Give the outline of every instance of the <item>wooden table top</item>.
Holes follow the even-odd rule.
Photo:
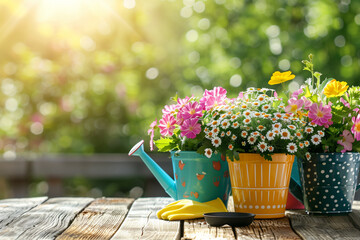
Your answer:
[[[54,198],[40,197],[36,198],[0,199],[0,239],[109,239],[180,239],[184,240],[193,239],[360,239],[360,201],[354,201],[353,212],[344,216],[310,216],[301,211],[288,211],[285,218],[269,220],[256,220],[250,225],[246,227],[232,228],[228,226],[218,227],[210,227],[203,219],[184,221],[166,221],[157,219],[156,212],[167,204],[174,200],[167,198],[140,198],[136,200],[127,198]]]

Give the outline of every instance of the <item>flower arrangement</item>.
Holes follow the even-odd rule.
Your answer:
[[[174,150],[191,151],[196,151],[201,147],[205,139],[205,134],[203,130],[205,128],[203,116],[207,111],[211,111],[214,107],[223,105],[230,100],[226,97],[227,91],[221,87],[216,87],[211,90],[206,90],[201,98],[191,97],[179,98],[176,96],[172,99],[175,104],[166,105],[162,111],[162,117],[159,121],[155,120],[150,126],[148,133],[150,136],[150,149],[153,150],[154,143],[160,152],[165,152]],[[155,131],[160,131],[160,138],[154,141]]]
[[[285,111],[293,116],[298,117],[306,122],[305,133],[316,132],[313,136],[304,134],[305,140],[309,145],[307,146],[309,152],[317,153],[326,152],[333,152],[360,151],[360,116],[359,112],[360,106],[360,87],[349,87],[346,82],[341,82],[331,78],[327,78],[321,82],[321,73],[314,71],[313,58],[310,53],[309,60],[303,60],[304,70],[311,72],[311,78],[307,79],[304,84],[297,90],[292,93],[287,105]],[[308,152],[306,156],[308,160],[311,156]],[[286,81],[286,80],[276,82],[279,83]]]
[[[249,88],[244,92],[240,92],[238,97],[220,106],[215,107],[204,114],[204,122],[206,126],[204,129],[206,141],[198,151],[209,157],[215,152],[219,152],[227,156],[231,159],[239,157],[235,152],[242,153],[258,153],[266,159],[271,161],[271,154],[276,153],[284,153],[301,156],[305,154],[306,144],[303,140],[305,134],[310,136],[317,135],[312,132],[304,132],[304,122],[299,117],[286,112],[284,102],[279,98],[274,90],[264,88],[262,89]],[[291,78],[292,76],[288,75],[282,75],[286,78]],[[277,78],[282,77],[277,74]]]

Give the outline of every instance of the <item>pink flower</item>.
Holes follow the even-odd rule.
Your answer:
[[[171,115],[175,114],[176,106],[178,105],[174,105],[174,104],[172,105],[165,105],[164,109],[162,111],[163,115],[171,114]]]
[[[185,99],[178,98],[177,101],[178,104],[176,106],[177,109],[181,109],[189,102],[191,98],[187,97],[183,98]]]
[[[303,89],[301,88],[293,92],[292,96],[290,97],[295,98],[297,99],[299,95],[303,93]]]
[[[205,107],[203,108],[206,110],[208,110],[215,106],[222,105],[227,100],[226,95],[227,91],[224,88],[220,87],[214,87],[214,89],[209,91],[210,90],[205,90],[203,97],[203,98],[200,99],[200,104]]]
[[[312,123],[314,123],[320,126],[325,126],[323,127],[327,128],[333,123],[331,120],[332,116],[331,111],[331,106],[329,105],[323,105],[321,102],[319,105],[316,103],[314,103],[310,106],[308,116],[311,120],[312,118]]]
[[[360,114],[358,114],[355,120],[355,117],[352,118],[353,125],[351,129],[351,131],[354,135],[355,138],[358,142],[360,139]]]
[[[304,102],[304,106],[303,106],[305,110],[309,110],[309,109],[312,104],[312,102],[304,96],[301,97],[301,98]]]
[[[243,99],[244,97],[244,96],[243,92],[240,92],[238,96],[238,98]]]
[[[148,135],[150,135],[150,150],[153,151],[153,147],[154,143],[153,138],[154,140],[154,131],[156,127],[157,123],[157,119],[150,124],[150,129],[148,131]]]
[[[196,118],[200,117],[203,115],[202,110],[203,112],[203,107],[197,102],[189,102],[182,108],[181,112],[181,116],[183,119]]]
[[[302,105],[303,107],[304,101],[301,99],[292,98],[288,100],[288,103],[289,105],[285,107],[285,111],[289,113],[294,113],[294,114],[298,112],[300,109],[301,111]]]
[[[183,124],[180,127],[181,132],[181,136],[184,137],[184,136],[188,138],[195,138],[197,134],[199,134],[201,131],[201,126],[198,122],[198,119],[196,118],[191,118],[193,119],[188,119],[184,120]]]
[[[341,139],[336,142],[344,147],[344,149],[340,151],[343,153],[347,151],[351,151],[352,149],[352,144],[354,141],[354,139],[352,135],[349,130],[344,130],[341,136],[343,136],[343,138]]]
[[[175,128],[174,124],[176,124],[176,122],[175,118],[171,115],[164,115],[162,119],[159,121],[159,125],[158,126],[160,129],[160,134],[163,136],[171,136],[173,135],[173,131]]]
[[[341,97],[340,100],[340,102],[344,104],[346,107],[350,108],[350,104],[345,100]]]

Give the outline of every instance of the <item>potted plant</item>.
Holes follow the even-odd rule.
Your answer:
[[[202,202],[206,202],[218,198],[222,199],[226,205],[231,189],[228,168],[228,164],[220,154],[215,154],[208,158],[201,154],[197,153],[197,150],[202,147],[206,140],[204,129],[207,127],[204,121],[204,115],[215,107],[225,104],[230,100],[226,97],[227,91],[219,86],[211,90],[206,90],[201,98],[191,97],[180,98],[176,97],[172,99],[174,103],[170,105],[166,105],[162,111],[162,117],[157,123],[157,119],[152,123],[148,132],[150,136],[150,149],[154,149],[153,143],[157,147],[159,152],[170,152],[172,160],[176,187],[175,200],[186,198]],[[154,140],[156,134],[160,137]]]
[[[330,214],[351,212],[352,203],[354,198],[355,191],[360,187],[356,186],[360,159],[359,151],[360,151],[360,87],[349,87],[345,81],[341,82],[331,78],[321,81],[321,74],[314,71],[312,59],[312,55],[309,55],[309,60],[302,61],[305,65],[304,69],[310,72],[312,77],[306,80],[304,84],[297,91],[293,92],[286,108],[291,116],[296,116],[301,118],[307,122],[304,133],[304,143],[309,151],[298,161],[302,185],[301,188],[292,187],[292,193],[300,199],[303,199],[306,211],[310,213]]]
[[[264,88],[260,89],[248,88],[245,92],[241,92],[237,98],[206,112],[204,116],[204,121],[208,127],[204,128],[206,141],[198,151],[209,157],[218,152],[226,155],[229,165],[235,212],[250,212],[256,214],[256,218],[279,218],[284,217],[292,165],[295,155],[301,156],[306,153],[305,146],[302,140],[304,124],[299,118],[290,114],[285,111],[285,105],[274,90]],[[275,78],[289,79],[294,76],[290,73],[276,73]]]

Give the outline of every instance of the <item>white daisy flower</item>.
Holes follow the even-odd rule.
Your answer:
[[[211,131],[207,133],[206,133],[205,137],[209,139],[211,139],[214,135],[215,134]]]
[[[260,134],[260,132],[256,131],[255,131],[250,134],[253,136],[259,136]]]
[[[295,130],[296,128],[296,126],[294,125],[288,125],[287,127],[292,130]]]
[[[241,125],[237,122],[234,122],[232,125],[233,128],[235,129],[239,127]]]
[[[246,131],[242,131],[241,134],[242,137],[245,138],[249,135],[248,134]]]
[[[236,135],[232,135],[231,139],[234,140],[238,139],[237,138],[237,136]]]
[[[282,125],[281,123],[275,123],[271,126],[275,129],[281,129]]]
[[[325,133],[323,131],[319,130],[318,132],[318,136],[319,135],[322,137],[324,137]]]
[[[308,151],[305,155],[307,160],[310,160],[311,156],[309,152]]]
[[[205,151],[205,156],[209,158],[211,158],[213,151],[212,153],[212,149],[208,148],[206,148]]]
[[[300,141],[299,146],[302,150],[305,146],[305,144],[301,142]]]
[[[246,146],[246,142],[244,141],[241,142],[242,146]]]
[[[256,128],[260,131],[262,131],[266,130],[266,127],[262,125],[260,125]]]
[[[260,117],[262,114],[259,112],[253,112],[253,115],[257,117]]]
[[[275,135],[272,131],[268,131],[270,132],[267,132],[266,137],[268,140],[274,140]]]
[[[252,145],[256,142],[256,137],[254,136],[249,136],[247,139],[248,143]]]
[[[260,102],[256,101],[255,101],[251,104],[256,107],[259,106],[260,106]]]
[[[267,149],[267,144],[265,142],[261,142],[257,145],[258,148],[261,152],[265,152]]]
[[[300,132],[296,132],[295,135],[298,139],[302,139],[303,137],[303,136]]]
[[[220,122],[217,120],[215,120],[207,124],[209,126],[215,127],[219,125]]]
[[[269,152],[273,152],[274,151],[274,147],[272,146],[268,146],[268,148],[267,148]]]
[[[231,135],[231,131],[230,130],[226,132],[226,135],[229,136]]]
[[[249,118],[245,118],[243,121],[244,124],[249,124],[251,121],[251,119]]]
[[[305,130],[305,132],[309,134],[312,133],[313,133],[313,128],[311,127],[306,127]]]
[[[290,139],[290,134],[289,130],[285,129],[283,129],[280,131],[281,139]]]
[[[252,112],[249,110],[247,110],[243,112],[243,115],[248,118],[252,117]]]
[[[307,148],[310,144],[310,142],[308,141],[304,141],[304,144]]]
[[[232,115],[230,118],[230,119],[232,122],[236,120],[238,117],[237,115]]]
[[[241,104],[240,108],[243,109],[247,109],[248,108],[247,104]]]
[[[257,100],[261,103],[265,101],[267,99],[265,98],[266,94],[264,97],[263,93],[261,96],[260,94],[257,98]]]
[[[287,151],[290,153],[295,153],[297,151],[297,147],[296,144],[292,143],[289,143],[287,146]]]
[[[320,135],[316,134],[311,137],[311,142],[315,145],[317,145],[321,143],[321,139]]]
[[[229,121],[226,119],[221,122],[221,126],[223,129],[227,129],[230,125]]]
[[[207,127],[205,127],[204,130],[205,133],[208,133],[209,132],[209,128]]]
[[[220,135],[220,137],[224,137],[225,136],[225,132],[223,130]]]
[[[218,137],[216,137],[212,139],[212,145],[215,147],[217,147],[221,145],[221,139]]]
[[[262,111],[266,112],[270,109],[270,105],[266,104],[264,105],[263,105],[261,109],[262,109]]]
[[[227,116],[226,112],[225,114],[223,114],[219,117],[222,119],[226,118]]]
[[[234,148],[235,147],[231,144],[229,144],[228,147],[229,150],[233,150]]]
[[[213,136],[217,136],[219,134],[220,130],[218,127],[216,128],[215,128],[212,130],[213,134]]]

